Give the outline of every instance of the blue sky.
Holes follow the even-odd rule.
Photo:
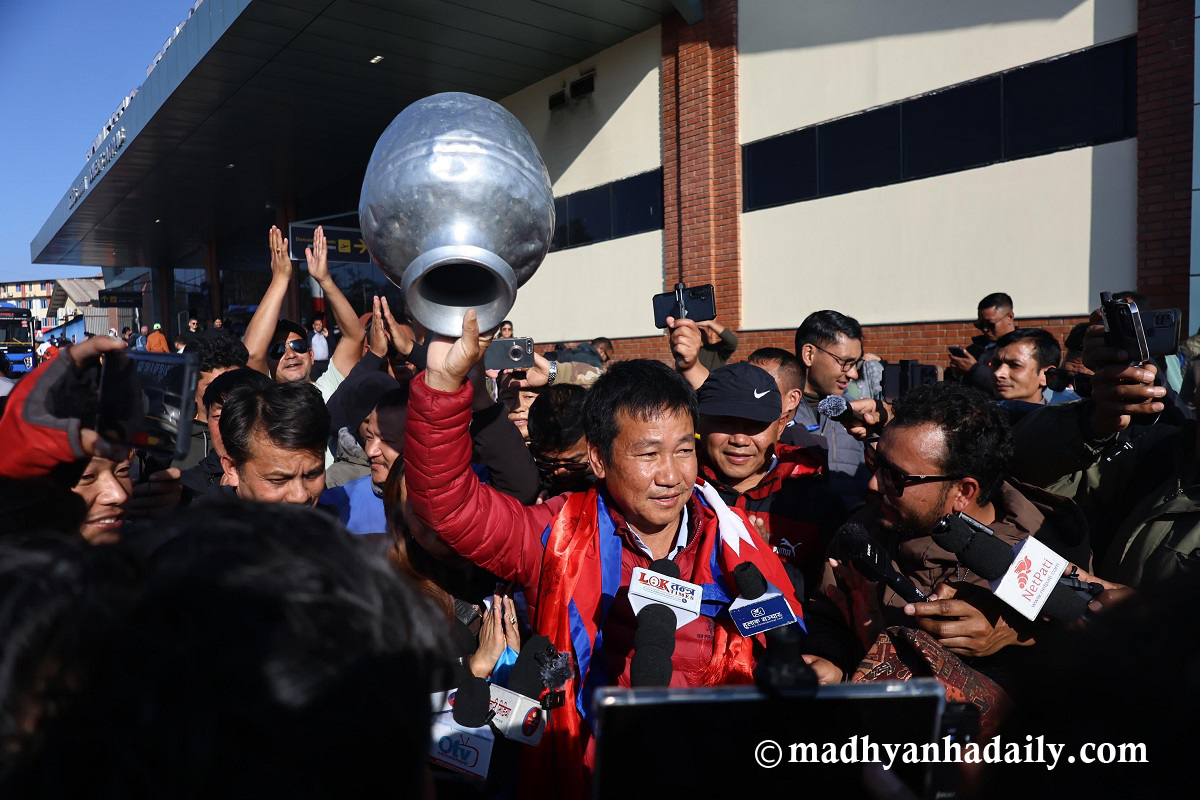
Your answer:
[[[191,0],[125,0],[115,3],[98,3],[93,0],[0,0],[0,106],[3,110],[0,132],[0,221],[8,234],[0,239],[0,281],[97,275],[100,269],[31,264],[30,242],[85,164],[85,154],[106,120],[129,91],[143,83],[146,68],[176,25],[186,18]]]

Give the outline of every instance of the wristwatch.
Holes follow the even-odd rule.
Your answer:
[[[549,361],[548,376],[547,385],[553,385],[557,376],[558,370],[558,365],[557,361]]]

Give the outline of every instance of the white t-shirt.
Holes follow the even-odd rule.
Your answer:
[[[330,361],[328,368],[313,384],[319,391],[324,400],[327,404],[332,395],[344,380],[344,376],[339,372],[334,363]]]

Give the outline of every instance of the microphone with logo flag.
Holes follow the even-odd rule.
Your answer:
[[[495,715],[490,722],[496,731],[507,738],[531,745],[538,745],[548,723],[549,711],[563,704],[564,698],[561,690],[571,675],[571,654],[557,652],[548,638],[537,634],[525,643],[508,677],[507,686],[490,685],[491,708]]]
[[[1027,537],[1014,548],[996,536],[990,528],[959,511],[941,518],[932,535],[934,542],[957,557],[961,564],[989,582],[993,593],[1028,619],[1034,620],[1043,615],[1058,621],[1074,621],[1084,616],[1089,601],[1103,590],[1102,585],[1062,577],[1070,562],[1032,536]]]
[[[861,524],[847,521],[837,532],[832,550],[835,553],[841,553],[867,579],[874,582],[883,582],[908,603],[928,601],[928,597],[907,578],[894,569],[888,550],[875,540]]]
[[[700,587],[679,580],[679,566],[669,559],[658,559],[651,564],[649,570],[635,567],[629,591],[629,598],[636,614],[637,624],[634,637],[634,649],[630,664],[630,678],[632,687],[664,687],[669,685],[673,671],[672,658],[675,647],[675,632],[681,625],[676,611],[680,604],[687,604],[683,595],[688,587],[695,588],[696,617],[699,611]]]
[[[758,566],[750,562],[742,562],[731,571],[739,596],[730,606],[729,611],[742,636],[752,636],[763,632],[767,646],[757,661],[754,676],[757,685],[765,689],[815,689],[818,683],[815,673],[803,660],[801,653],[802,636],[794,613],[780,589],[768,582]]]

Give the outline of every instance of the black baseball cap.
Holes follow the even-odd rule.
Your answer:
[[[698,392],[700,415],[727,416],[764,422],[776,421],[782,415],[782,398],[774,378],[762,368],[748,362],[740,362],[724,365],[711,373]]]
[[[284,341],[290,333],[294,333],[301,338],[307,340],[307,332],[303,326],[293,321],[285,319],[280,319],[277,324],[272,340]]]

